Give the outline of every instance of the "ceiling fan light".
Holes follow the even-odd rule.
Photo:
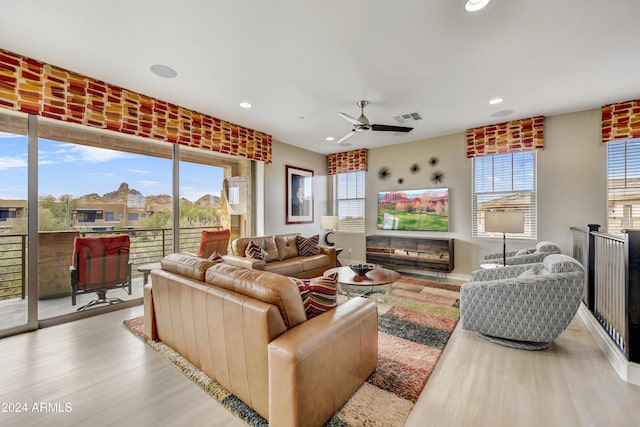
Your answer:
[[[465,10],[469,12],[475,12],[480,10],[486,6],[489,2],[491,0],[467,0],[466,4],[465,5]]]

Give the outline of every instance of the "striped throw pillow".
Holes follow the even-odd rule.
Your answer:
[[[211,261],[218,263],[222,263],[224,262],[224,258],[217,252],[219,251],[215,251],[207,258],[210,262]]]
[[[320,255],[321,251],[319,245],[319,235],[315,235],[308,238],[297,236],[297,242],[298,252],[299,256],[309,256]]]
[[[261,245],[255,241],[251,240],[247,246],[245,250],[245,255],[246,257],[260,260],[264,260],[266,255]]]
[[[304,279],[292,278],[297,285],[300,292],[307,317],[309,319],[328,311],[334,308],[338,305],[337,300],[337,272],[330,275],[309,279]]]

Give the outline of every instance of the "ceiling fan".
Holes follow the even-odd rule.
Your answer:
[[[353,124],[353,130],[335,143],[342,146],[349,146],[352,144],[344,142],[358,132],[362,132],[370,130],[375,131],[405,132],[409,132],[414,128],[410,127],[375,124],[370,124],[369,120],[364,114],[364,107],[369,104],[367,100],[360,100],[356,103],[361,109],[361,113],[360,118],[356,119],[344,113],[340,112],[337,113],[340,117]]]

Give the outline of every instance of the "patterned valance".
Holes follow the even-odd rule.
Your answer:
[[[518,120],[471,129],[468,129],[466,134],[467,144],[467,158],[489,155],[532,150],[542,150],[544,146],[543,132],[544,124],[544,116],[538,116],[536,117]]]
[[[272,139],[270,135],[231,123],[160,100],[156,99],[0,49],[0,107],[26,113],[147,138],[263,161],[271,163]]]
[[[368,149],[359,149],[346,152],[332,154],[328,155],[328,175],[335,175],[339,173],[366,171],[368,167]]]
[[[625,140],[629,139],[640,138],[640,100],[634,100],[621,103],[606,105],[602,107],[602,141],[606,143],[616,140]]]

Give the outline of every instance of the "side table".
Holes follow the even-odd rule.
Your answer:
[[[148,282],[148,277],[152,269],[160,269],[161,267],[161,263],[159,262],[155,262],[153,263],[143,264],[138,267],[137,270],[143,273],[143,286],[147,284]]]

